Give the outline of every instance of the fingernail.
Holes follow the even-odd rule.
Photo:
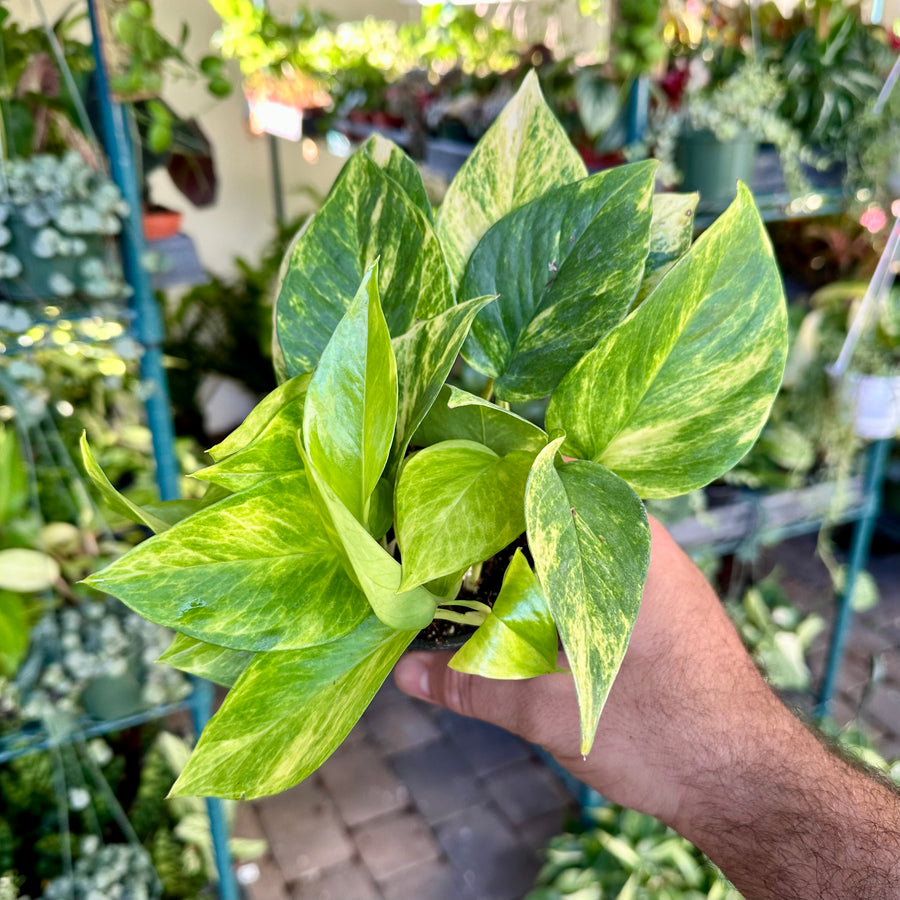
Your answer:
[[[429,669],[424,662],[414,656],[408,656],[401,659],[397,665],[394,674],[396,685],[404,692],[427,700],[430,696]]]

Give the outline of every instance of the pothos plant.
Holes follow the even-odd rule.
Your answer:
[[[717,222],[690,247],[694,196],[653,194],[655,162],[636,163],[589,176],[530,75],[455,178],[435,215],[414,165],[397,147],[376,136],[351,157],[320,211],[311,218],[286,254],[276,306],[274,348],[280,386],[257,406],[237,430],[210,451],[215,464],[195,474],[210,485],[207,499],[130,510],[158,534],[88,580],[152,620],[178,631],[165,662],[233,687],[173,789],[175,793],[251,797],[286,789],[314,771],[339,745],[416,634],[434,621],[449,620],[478,627],[449,665],[481,676],[518,679],[557,671],[559,638],[578,694],[584,755],[590,751],[601,710],[627,647],[648,567],[651,539],[642,498],[675,496],[705,484],[739,461],[758,435],[779,385],[786,352],[786,313],[776,262],[747,188]],[[459,590],[483,563],[503,553],[510,560],[493,607]],[[482,397],[445,383],[458,353],[491,380]],[[514,414],[509,403],[548,396],[544,428]],[[106,484],[109,501],[123,503]]]

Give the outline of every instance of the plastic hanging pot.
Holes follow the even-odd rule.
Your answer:
[[[675,150],[675,163],[684,176],[680,189],[686,192],[696,191],[700,193],[700,207],[708,209],[724,207],[734,199],[738,179],[749,184],[752,179],[758,142],[754,137],[744,134],[729,142],[720,141],[712,131],[705,129],[696,130],[690,129],[680,133]]]
[[[888,376],[880,375],[868,375],[852,372],[847,374],[841,385],[840,394],[844,407],[852,418],[855,434],[863,439],[870,440],[888,439],[900,434],[900,374]]]

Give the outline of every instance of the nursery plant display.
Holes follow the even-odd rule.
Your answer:
[[[79,295],[95,300],[115,300],[128,297],[129,289],[123,280],[120,265],[106,239],[119,233],[127,207],[116,186],[107,176],[88,165],[79,153],[70,151],[60,157],[43,153],[26,159],[3,160],[0,170],[0,296],[15,300],[63,299]]]
[[[752,199],[744,186],[723,216],[691,247],[693,195],[653,196],[655,162],[637,163],[589,176],[530,76],[458,173],[435,215],[412,161],[385,139],[374,137],[351,158],[331,192],[288,251],[275,310],[274,358],[281,383],[211,455],[215,463],[195,474],[210,486],[204,499],[130,510],[157,534],[88,581],[146,617],[179,632],[163,660],[233,687],[174,788],[175,794],[263,795],[295,785],[325,760],[350,730],[395,662],[420,631],[473,631],[450,665],[489,677],[523,678],[557,670],[560,639],[578,692],[585,755],[634,626],[649,558],[649,530],[641,498],[664,498],[692,491],[727,471],[746,453],[762,427],[780,382],[786,351],[786,313],[777,268]],[[444,384],[459,353],[489,380],[483,397]],[[544,428],[514,414],[508,404],[548,397]],[[85,451],[89,467],[111,502],[118,502]]]

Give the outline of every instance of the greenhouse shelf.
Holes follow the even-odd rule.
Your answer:
[[[129,206],[129,214],[122,230],[120,242],[125,277],[133,290],[129,315],[124,331],[142,345],[141,370],[143,379],[151,386],[144,403],[152,438],[157,480],[162,500],[176,499],[178,492],[178,467],[174,450],[174,434],[166,375],[162,361],[163,324],[150,276],[141,263],[147,246],[142,231],[140,198],[131,133],[132,123],[124,107],[112,99],[106,72],[95,0],[89,0],[88,7],[92,36],[102,141],[110,166],[112,177]],[[196,734],[200,733],[212,714],[214,685],[201,679],[192,679],[192,690],[184,700],[151,708],[131,715],[106,721],[94,720],[82,717],[55,734],[45,726],[0,737],[0,764],[28,755],[54,749],[164,718],[178,711],[189,710]],[[228,846],[228,829],[223,804],[217,798],[207,798],[206,802],[218,878],[218,896],[224,900],[237,900],[239,895]]]

